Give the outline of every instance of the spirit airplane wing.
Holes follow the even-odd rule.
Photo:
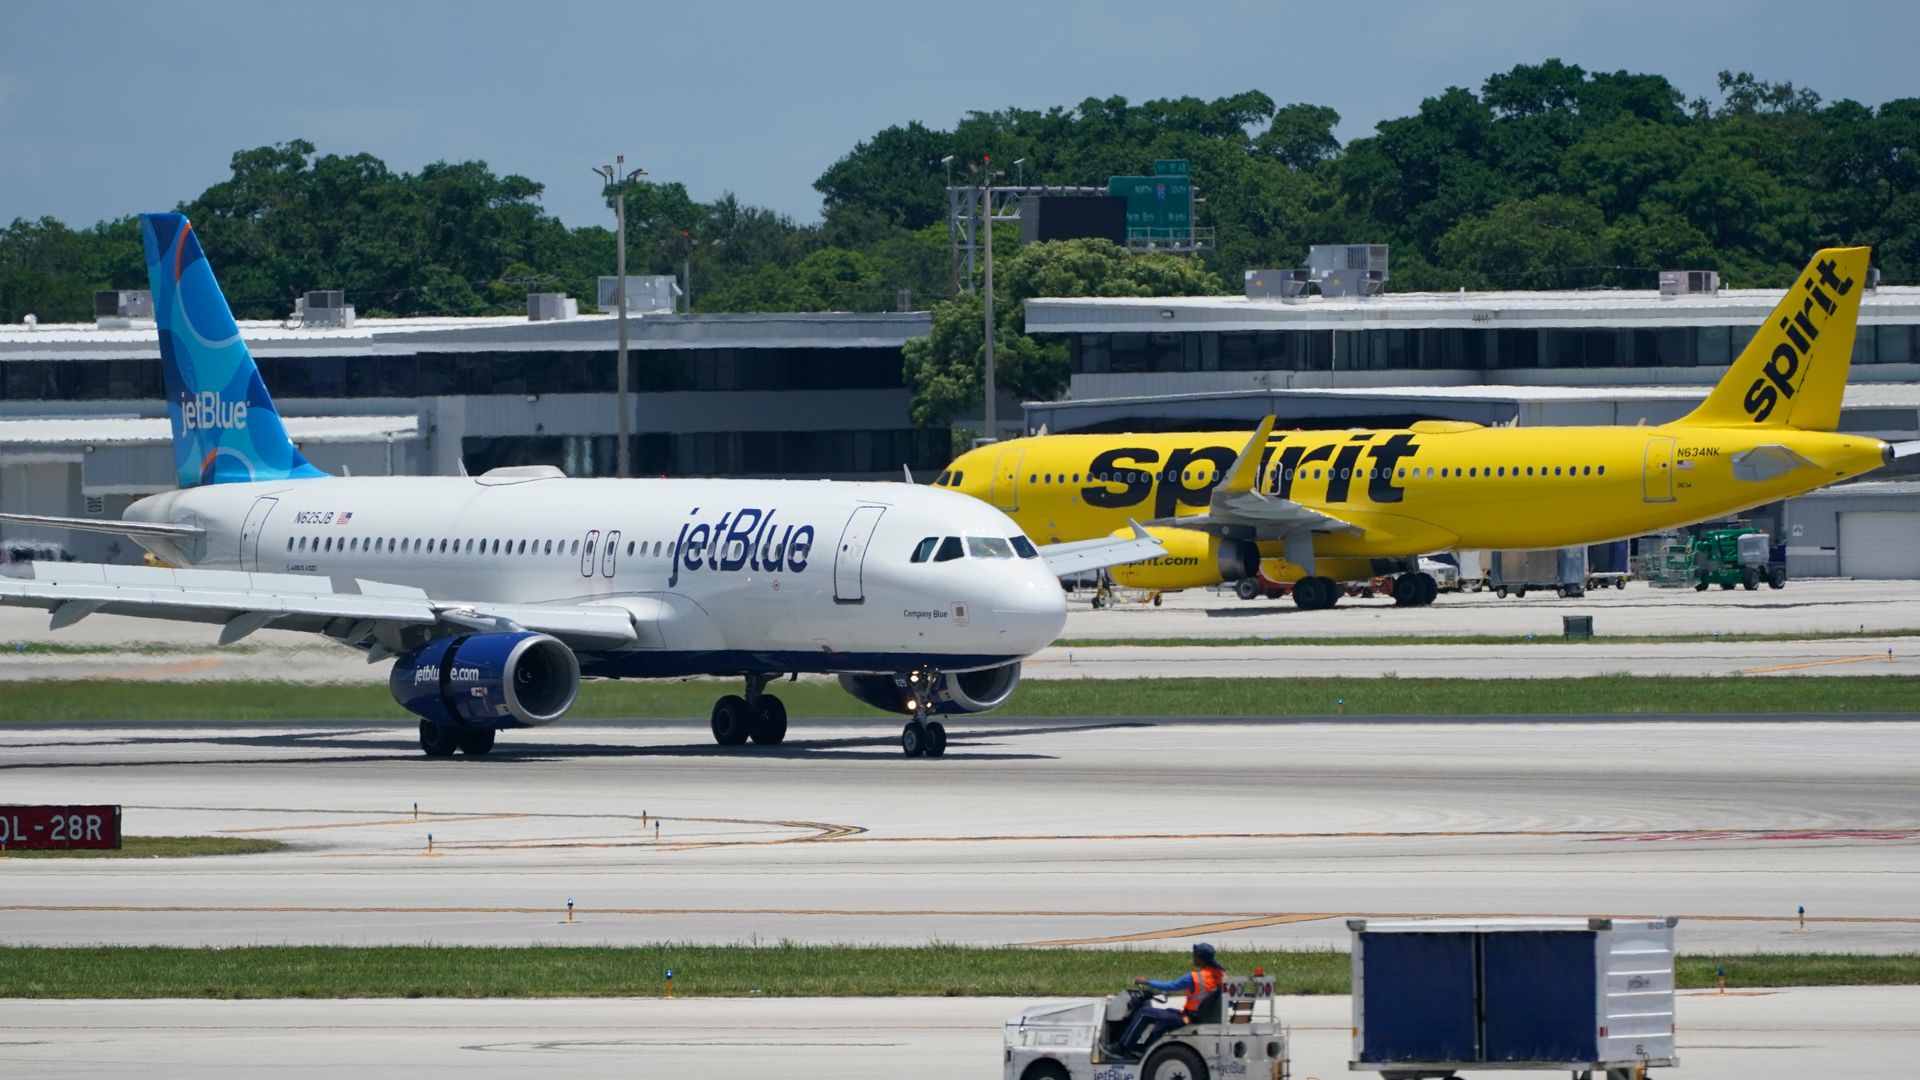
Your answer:
[[[1185,528],[1254,540],[1277,540],[1292,534],[1362,531],[1359,526],[1293,501],[1269,496],[1260,491],[1268,440],[1276,418],[1272,414],[1263,419],[1243,450],[1212,490],[1205,514],[1162,518],[1147,522],[1152,526]]]
[[[1134,531],[1132,537],[1107,537],[1045,546],[1037,548],[1050,572],[1059,577],[1157,558],[1166,555],[1166,548],[1136,522],[1130,522]]]

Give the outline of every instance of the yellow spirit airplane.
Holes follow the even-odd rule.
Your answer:
[[[1335,583],[1395,573],[1395,601],[1410,606],[1433,602],[1435,579],[1416,568],[1419,554],[1457,547],[1539,549],[1618,540],[1726,515],[1870,472],[1920,447],[1836,432],[1869,260],[1869,248],[1820,250],[1701,406],[1683,418],[1661,426],[1493,428],[1457,421],[1422,421],[1402,430],[1276,431],[1269,415],[1242,448],[1245,433],[1043,435],[984,445],[961,456],[934,482],[993,503],[1042,544],[1132,534],[1130,519],[1144,518],[1166,555],[1110,570],[1117,583],[1156,591],[1201,587],[1263,574],[1293,585],[1293,598],[1302,609],[1331,608],[1343,590]]]

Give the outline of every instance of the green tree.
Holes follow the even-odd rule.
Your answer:
[[[1195,261],[1164,254],[1134,255],[1104,240],[1072,240],[1028,245],[996,263],[994,336],[997,386],[1026,399],[1052,399],[1065,389],[1069,374],[1066,345],[1056,337],[1037,338],[1023,332],[1025,300],[1040,296],[1138,297],[1219,293],[1219,281]],[[933,308],[930,336],[909,341],[904,352],[907,383],[913,390],[912,417],[919,426],[941,426],[982,403],[984,361],[984,303],[979,294],[967,293]]]
[[[1441,237],[1436,247],[1442,262],[1483,287],[1510,289],[1546,289],[1588,284],[1605,271],[1604,220],[1599,210],[1585,201],[1561,195],[1548,195],[1504,202],[1487,212],[1461,221]]]

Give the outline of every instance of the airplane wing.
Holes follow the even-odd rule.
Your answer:
[[[1897,459],[1920,454],[1920,441],[1908,441],[1891,444],[1894,458]]]
[[[1044,546],[1038,549],[1049,570],[1058,577],[1156,558],[1166,554],[1165,547],[1136,522],[1131,522],[1135,534],[1129,538],[1108,537]]]
[[[1290,534],[1313,532],[1360,532],[1360,527],[1333,516],[1292,501],[1263,495],[1261,489],[1262,461],[1276,417],[1270,414],[1261,421],[1247,444],[1211,492],[1208,509],[1205,514],[1154,519],[1148,523],[1153,526],[1187,528],[1258,540],[1282,539]]]
[[[34,563],[0,576],[0,605],[44,608],[52,613],[50,627],[59,630],[95,612],[220,625],[219,644],[231,644],[264,627],[322,633],[350,643],[366,640],[380,624],[403,626],[449,625],[474,630],[526,630],[549,633],[568,643],[602,647],[638,639],[632,612],[612,605],[502,605],[436,601],[417,588],[362,580],[343,582],[317,576],[77,563]]]
[[[179,539],[191,539],[204,535],[205,530],[197,526],[88,518],[77,518],[9,513],[0,513],[0,523],[124,535]]]

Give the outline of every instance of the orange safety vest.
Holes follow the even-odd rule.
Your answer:
[[[1182,1011],[1188,1023],[1192,1022],[1206,998],[1219,991],[1222,985],[1224,972],[1219,968],[1203,968],[1189,973],[1192,983],[1192,988],[1182,1006]]]

